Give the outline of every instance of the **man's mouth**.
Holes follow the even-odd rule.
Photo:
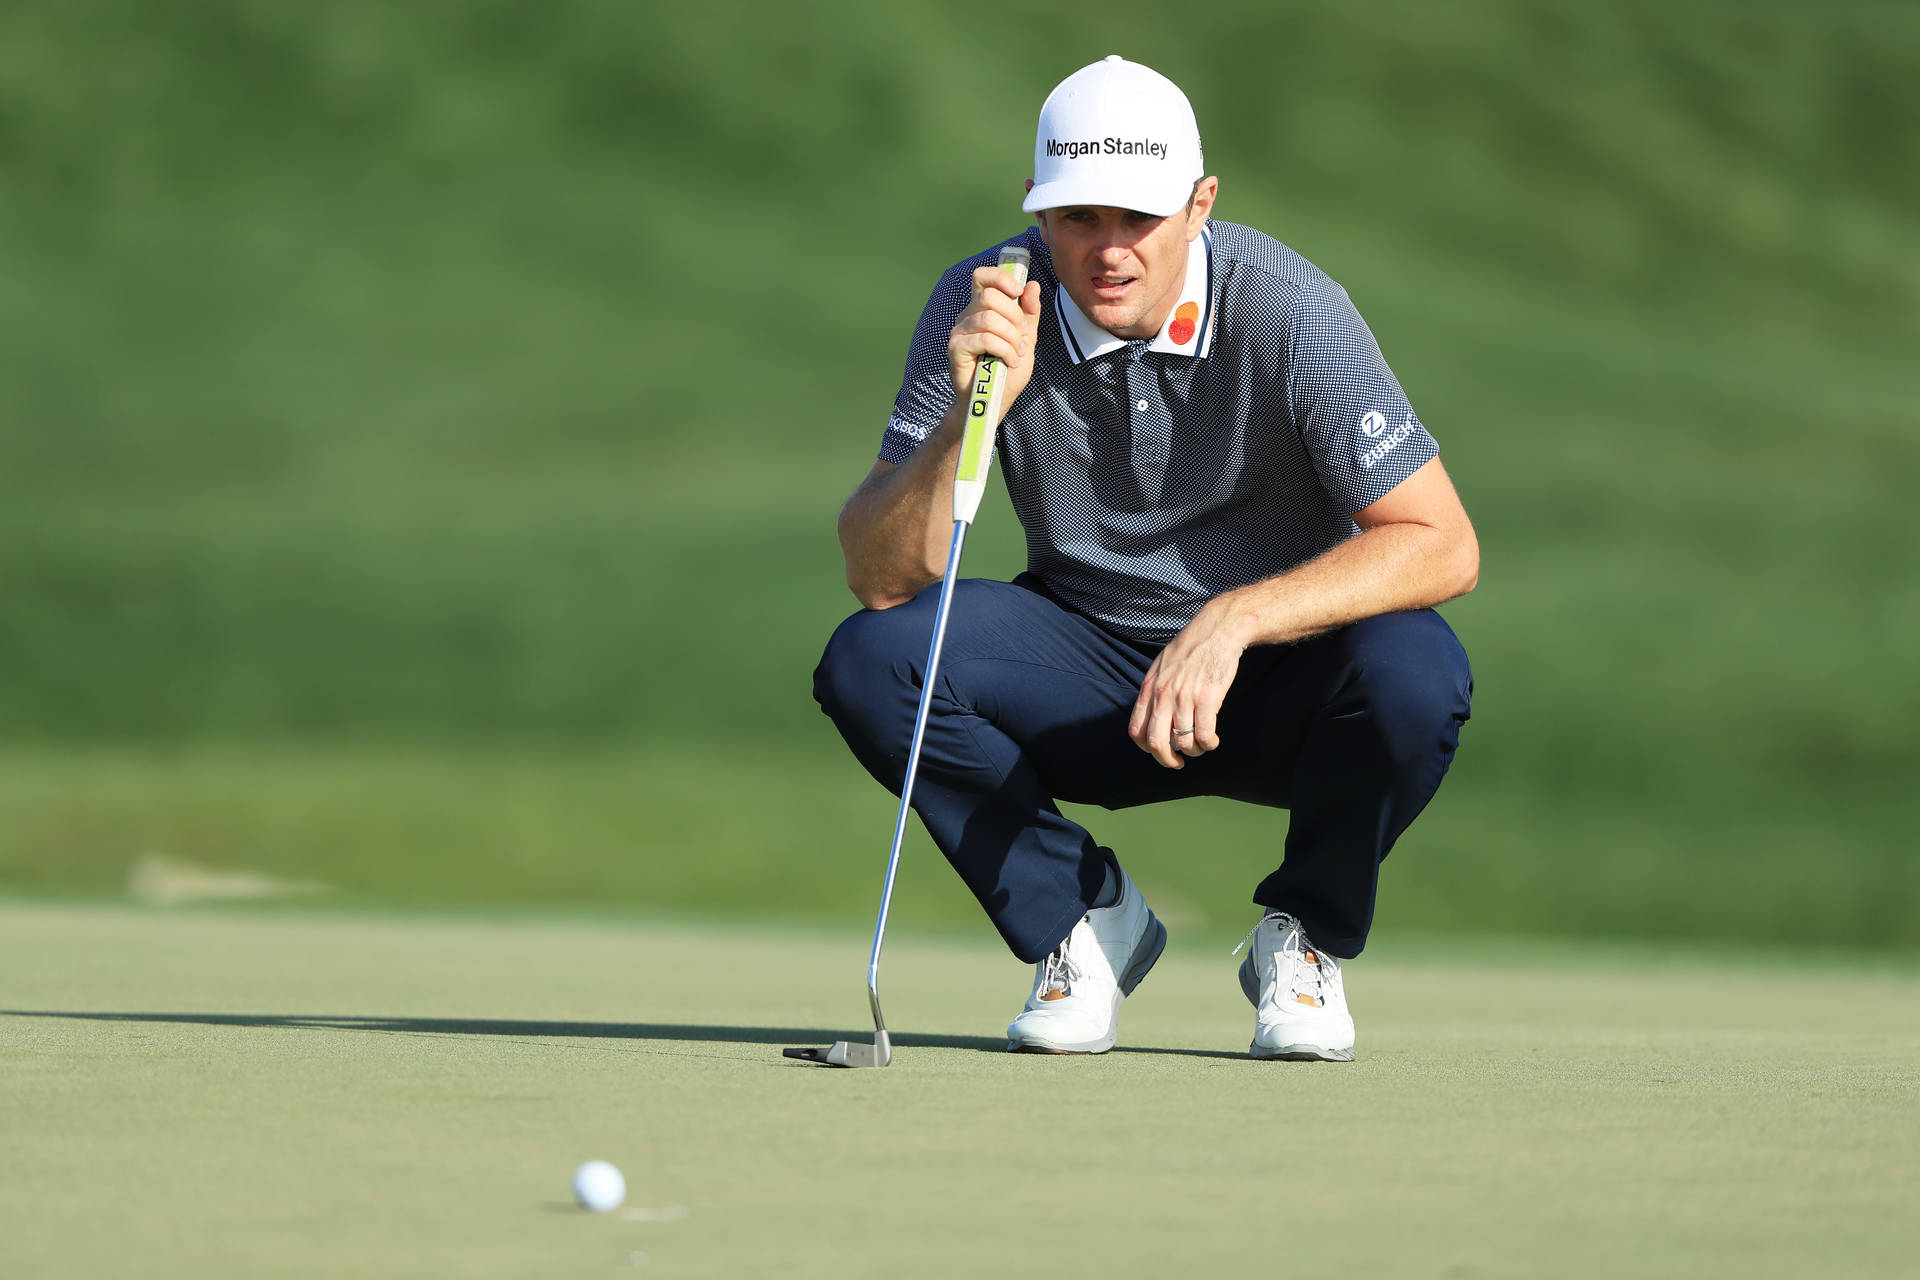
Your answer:
[[[1098,275],[1091,278],[1090,282],[1095,295],[1102,298],[1117,298],[1124,295],[1128,288],[1138,279],[1130,275]]]

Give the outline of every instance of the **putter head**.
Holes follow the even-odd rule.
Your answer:
[[[888,1066],[891,1060],[890,1039],[886,1031],[877,1031],[873,1045],[858,1042],[838,1041],[824,1049],[792,1047],[783,1049],[783,1056],[817,1063],[822,1065],[853,1068],[876,1068]]]

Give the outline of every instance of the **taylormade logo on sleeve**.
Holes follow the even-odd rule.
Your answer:
[[[1102,139],[1082,140],[1068,140],[1048,138],[1045,143],[1045,154],[1049,157],[1072,159],[1092,155],[1142,156],[1159,160],[1167,158],[1170,148],[1166,142],[1144,139],[1129,139],[1110,136]]]

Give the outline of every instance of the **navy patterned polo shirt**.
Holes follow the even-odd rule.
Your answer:
[[[1217,594],[1285,572],[1359,533],[1351,515],[1381,498],[1438,452],[1343,288],[1285,245],[1248,227],[1213,220],[1191,247],[1182,294],[1161,333],[1150,341],[1120,339],[1090,323],[1060,286],[1037,227],[1011,240],[1032,252],[1031,278],[1041,283],[1042,310],[1034,376],[1002,421],[998,439],[999,464],[1025,534],[1030,569],[1058,598],[1121,636],[1160,644],[1172,638]],[[970,299],[973,269],[998,262],[998,245],[951,267],[937,284],[920,318],[879,457],[900,463],[937,427],[954,396],[945,350],[953,324]]]

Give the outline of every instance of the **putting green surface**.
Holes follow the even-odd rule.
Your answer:
[[[1006,1056],[998,1032],[1023,997],[1025,972],[989,941],[895,936],[882,983],[898,1051],[888,1071],[835,1071],[783,1060],[778,1050],[863,1032],[865,938],[678,924],[380,916],[312,911],[178,911],[0,902],[0,1252],[7,1275],[749,1276],[1140,1275],[1261,1270],[1364,1276],[1910,1276],[1920,1247],[1920,974],[1827,961],[1738,964],[1553,947],[1380,947],[1347,970],[1362,1041],[1353,1065],[1255,1063],[1242,1056],[1252,1023],[1223,946],[1178,939],[1124,1011],[1120,1048],[1101,1058]],[[621,1166],[630,1186],[626,1212],[596,1217],[567,1202],[571,1168],[596,1156]]]

